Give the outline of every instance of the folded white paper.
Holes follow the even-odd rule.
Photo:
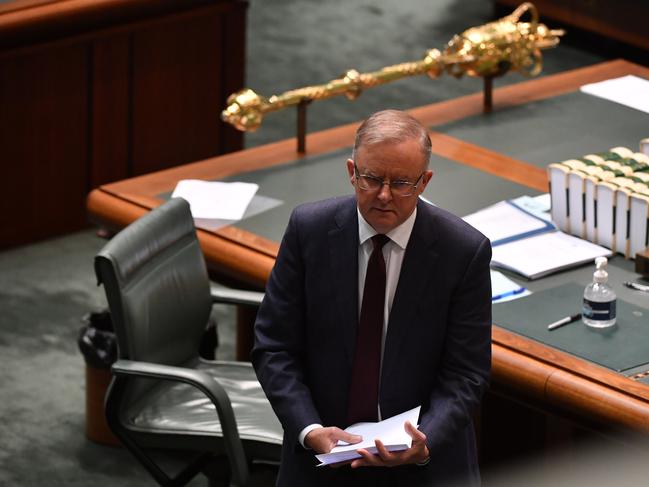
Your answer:
[[[364,449],[376,455],[375,439],[381,440],[388,451],[400,451],[410,448],[413,440],[405,430],[404,425],[407,420],[416,428],[419,416],[420,406],[413,409],[379,422],[355,423],[344,430],[350,433],[362,436],[362,442],[354,444],[348,444],[339,440],[338,445],[332,449],[330,453],[316,455],[317,459],[321,462],[318,466],[328,465],[351,460],[362,457],[356,450]]]
[[[197,180],[180,180],[177,185],[171,197],[181,197],[189,202],[193,218],[208,219],[241,220],[248,206],[258,189],[258,185],[253,183],[237,182],[228,183]]]

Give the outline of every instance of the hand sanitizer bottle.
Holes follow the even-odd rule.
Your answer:
[[[612,288],[607,284],[608,278],[608,274],[606,270],[607,261],[607,257],[597,257],[595,261],[596,266],[596,270],[593,275],[593,282],[585,288],[583,300],[582,320],[587,326],[598,328],[605,328],[615,325],[616,321],[616,294]]]

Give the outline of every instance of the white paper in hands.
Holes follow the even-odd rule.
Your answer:
[[[189,202],[193,218],[210,219],[241,220],[248,206],[258,189],[258,185],[253,183],[237,182],[228,183],[197,180],[180,180],[177,185],[171,197],[181,197]]]
[[[365,449],[371,453],[377,454],[375,439],[381,440],[388,451],[398,451],[405,450],[411,447],[412,439],[405,429],[404,425],[407,420],[413,425],[417,425],[421,407],[419,406],[413,409],[379,422],[367,423],[357,423],[348,427],[345,431],[353,434],[362,436],[362,441],[355,444],[349,444],[339,440],[338,445],[332,449],[330,453],[315,455],[317,459],[321,462],[318,466],[328,465],[360,458],[362,457],[356,450]]]

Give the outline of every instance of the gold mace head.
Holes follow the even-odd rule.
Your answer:
[[[232,94],[227,98],[227,108],[222,111],[221,115],[221,119],[242,131],[254,131],[261,125],[263,118],[263,112],[262,107],[268,103],[268,100],[256,93],[251,89],[246,88]]]
[[[542,58],[540,50],[556,46],[564,32],[563,30],[553,30],[539,22],[538,11],[532,3],[526,2],[509,15],[498,20],[478,27],[471,28],[459,35],[453,37],[444,51],[444,56],[453,62],[448,64],[448,71],[457,78],[463,75],[489,77],[499,76],[509,71],[517,71],[527,76],[537,75],[542,67]],[[527,12],[531,13],[529,22],[521,22],[520,17]]]

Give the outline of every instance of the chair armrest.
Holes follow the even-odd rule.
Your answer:
[[[253,306],[259,306],[263,299],[265,293],[259,292],[224,288],[211,285],[210,290],[213,302],[214,303],[239,304]]]
[[[247,463],[242,443],[239,436],[236,422],[230,400],[225,390],[213,377],[202,371],[187,368],[144,362],[119,359],[111,367],[112,373],[116,376],[135,376],[145,378],[167,380],[185,383],[197,388],[205,394],[215,406],[221,425],[226,449],[230,462],[233,479],[236,485],[246,485],[249,475]]]

